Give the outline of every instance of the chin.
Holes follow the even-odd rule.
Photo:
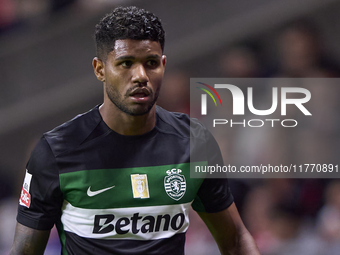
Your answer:
[[[142,107],[138,106],[135,108],[133,106],[133,109],[126,109],[126,111],[122,110],[126,113],[132,116],[140,116],[148,114],[152,109],[154,105],[154,104],[151,106],[146,106]]]

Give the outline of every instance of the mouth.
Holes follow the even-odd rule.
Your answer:
[[[128,94],[128,96],[133,99],[131,100],[138,101],[144,101],[148,100],[149,97],[151,93],[147,88],[138,88],[133,90]]]

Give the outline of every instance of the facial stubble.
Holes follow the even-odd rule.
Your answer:
[[[149,103],[135,103],[131,104],[127,101],[129,97],[130,92],[137,88],[138,88],[138,86],[131,88],[126,92],[124,96],[122,96],[116,88],[112,87],[106,86],[106,93],[111,102],[120,110],[125,113],[132,116],[139,116],[144,115],[150,112],[150,111],[155,104],[157,100],[159,95],[160,87],[158,87],[154,94],[152,90],[150,90],[149,89],[150,93],[148,96],[153,98],[153,100]]]

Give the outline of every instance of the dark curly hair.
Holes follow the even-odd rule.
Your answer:
[[[114,49],[115,41],[120,39],[149,40],[156,41],[160,43],[162,51],[164,51],[165,33],[159,18],[152,13],[134,6],[128,7],[117,7],[112,12],[105,15],[95,27],[95,36],[97,56],[102,60],[106,60],[106,55]]]

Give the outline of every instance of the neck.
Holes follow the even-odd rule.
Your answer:
[[[146,114],[138,116],[133,116],[121,111],[113,105],[114,109],[110,109],[110,106],[105,105],[105,103],[100,106],[99,110],[104,122],[105,122],[108,127],[119,134],[124,135],[130,136],[137,135],[141,135],[146,133],[150,131],[154,128],[156,121],[156,105],[154,105],[150,111]]]

